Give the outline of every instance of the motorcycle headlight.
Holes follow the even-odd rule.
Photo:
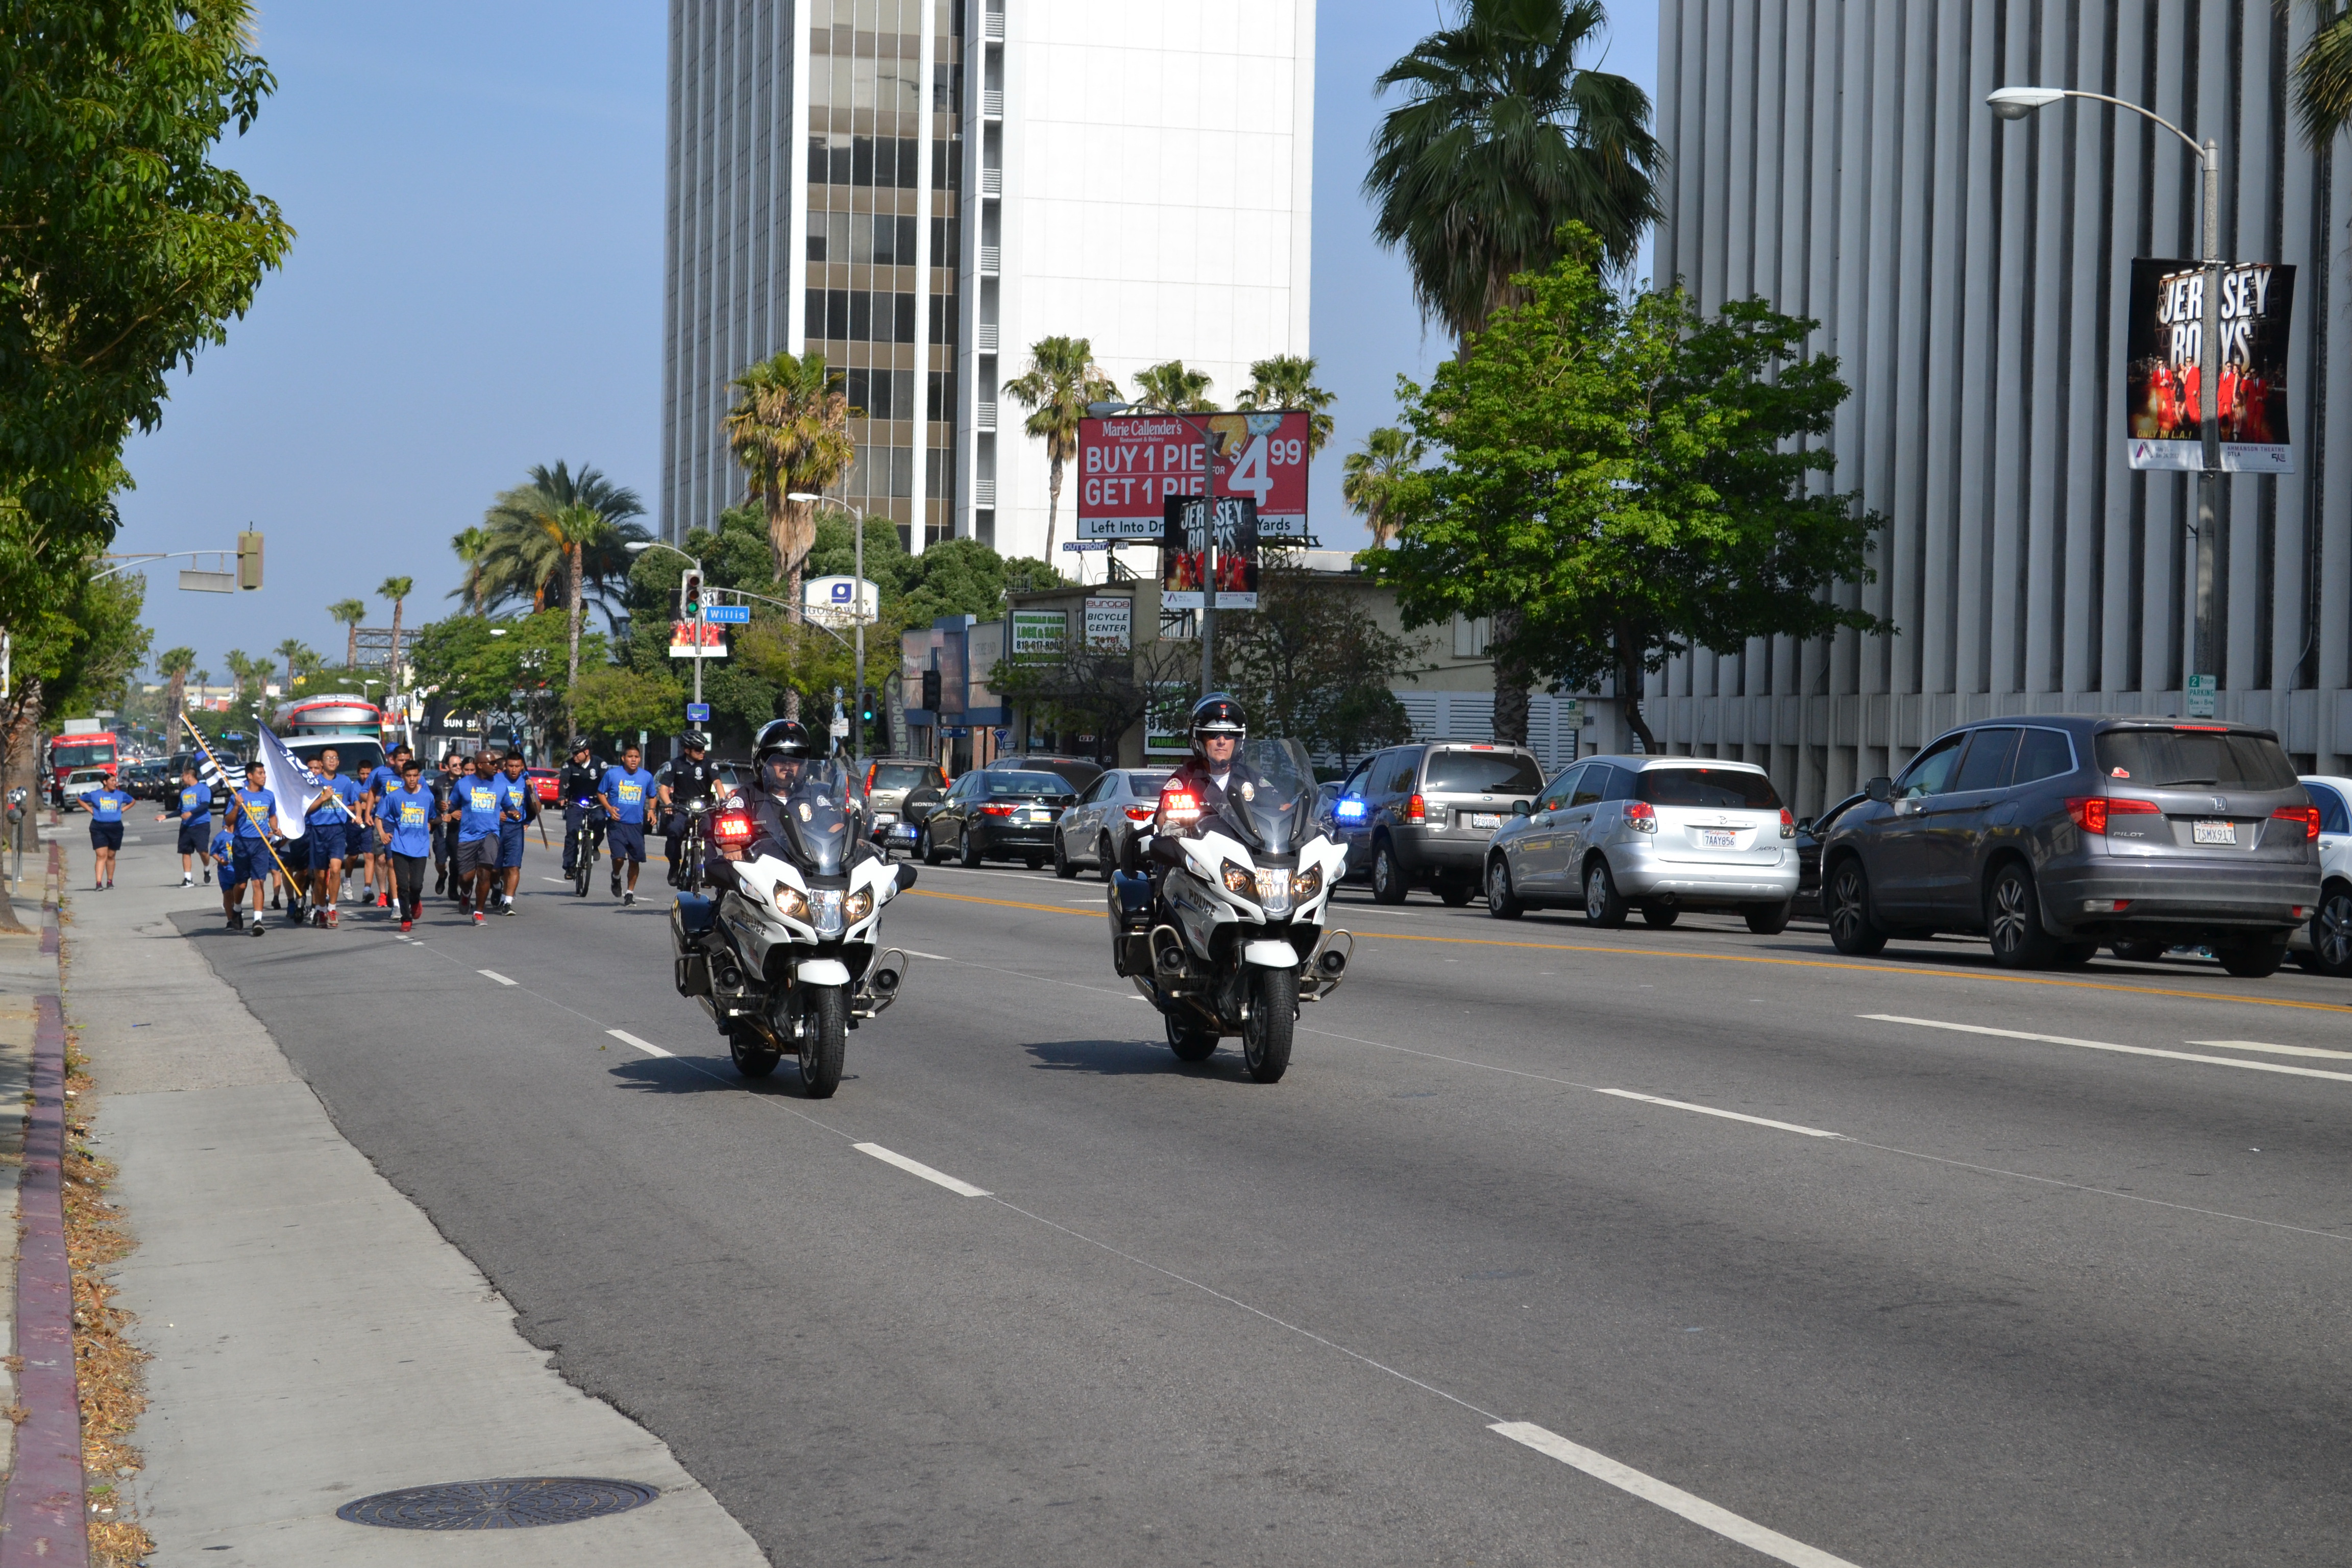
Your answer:
[[[806,924],[810,916],[808,903],[804,895],[788,883],[779,881],[774,887],[773,897],[777,908],[785,918]]]
[[[874,908],[874,895],[870,889],[861,889],[849,896],[845,907],[845,920],[851,924],[857,923],[869,916]]]
[[[1292,886],[1293,897],[1301,903],[1310,900],[1320,892],[1323,883],[1322,868],[1318,866],[1302,870],[1293,878]]]
[[[1226,890],[1240,897],[1255,900],[1258,895],[1255,877],[1249,869],[1232,860],[1228,859],[1223,862],[1221,868],[1222,880]]]

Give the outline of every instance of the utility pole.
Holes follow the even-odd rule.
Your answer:
[[[2195,621],[2189,658],[2189,685],[2195,687],[2198,677],[2212,673],[2202,667],[2213,659],[2213,606],[2218,499],[2221,478],[2219,404],[2221,258],[2220,230],[2220,163],[2217,142],[2209,137],[2203,144],[2203,307],[2200,347],[2200,380],[2203,468],[2200,475],[2197,539]]]

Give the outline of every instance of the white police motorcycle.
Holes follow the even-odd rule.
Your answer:
[[[1313,822],[1316,778],[1304,751],[1296,741],[1258,740],[1240,746],[1225,808],[1214,814],[1173,784],[1163,794],[1154,835],[1171,841],[1176,853],[1156,898],[1148,877],[1128,869],[1114,876],[1108,896],[1115,967],[1162,1015],[1168,1042],[1180,1060],[1197,1063],[1213,1053],[1222,1036],[1240,1035],[1245,1068],[1256,1082],[1275,1083],[1288,1068],[1298,1006],[1330,996],[1344,978],[1354,948],[1351,932],[1324,928],[1329,900],[1344,868],[1345,851]],[[1139,855],[1150,854],[1150,841],[1139,841]]]
[[[732,863],[733,885],[714,900],[690,888],[676,900],[671,915],[676,986],[680,994],[696,998],[728,1039],[738,1071],[750,1079],[769,1077],[785,1053],[796,1057],[806,1094],[820,1099],[833,1095],[844,1071],[846,1033],[895,1002],[907,967],[904,952],[878,945],[882,906],[915,880],[914,868],[883,858],[855,832],[847,777],[838,761],[805,763],[795,788],[781,804],[782,838],[759,835],[752,816],[740,803],[717,816],[711,836]]]

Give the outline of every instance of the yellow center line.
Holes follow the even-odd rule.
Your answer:
[[[1104,913],[1104,910],[1084,910],[1063,906],[1050,906],[1035,903],[941,892],[918,889],[909,890],[916,896],[1069,915],[1077,915],[1083,918],[1097,918]]]

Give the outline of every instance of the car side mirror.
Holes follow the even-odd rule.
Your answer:
[[[1812,830],[1814,824],[1814,818],[1808,816],[1798,820],[1795,825],[1795,830],[1799,833],[1808,833]]]
[[[1874,777],[1867,782],[1864,787],[1864,793],[1867,798],[1874,802],[1885,803],[1892,797],[1892,782],[1889,777],[1882,775]]]
[[[917,868],[910,862],[900,862],[896,868],[896,890],[901,892],[911,889],[917,883]]]
[[[1513,802],[1512,808],[1512,814],[1516,816],[1526,817],[1532,816],[1532,807],[1529,802],[1522,800]]]

